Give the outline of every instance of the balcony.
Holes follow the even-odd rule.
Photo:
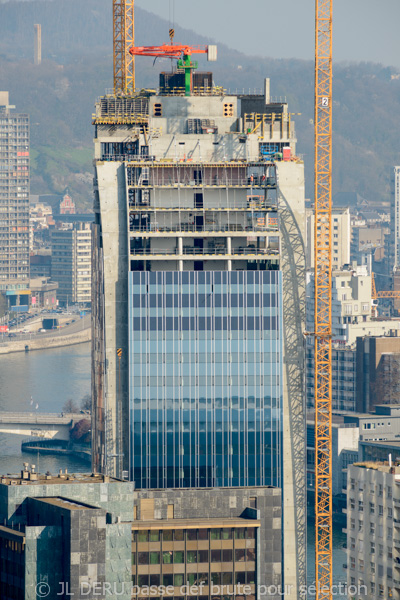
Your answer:
[[[271,182],[268,177],[264,180],[259,179],[251,181],[249,177],[239,178],[240,179],[228,178],[217,178],[202,180],[190,180],[190,179],[179,181],[161,181],[154,178],[150,178],[146,180],[140,180],[129,184],[138,189],[144,188],[145,189],[149,188],[160,189],[164,188],[173,189],[200,188],[198,189],[211,188],[220,188],[249,189],[276,189],[276,182]]]
[[[164,206],[150,206],[148,198],[138,201],[129,201],[129,208],[131,213],[140,211],[151,212],[178,212],[201,213],[207,213],[211,212],[215,213],[226,212],[269,212],[278,210],[276,202],[261,200],[257,202],[251,202],[245,203],[240,199],[236,200],[232,198],[221,203],[221,206],[207,207],[191,207],[186,205]]]
[[[229,224],[225,225],[211,224],[206,223],[202,225],[191,223],[183,223],[176,225],[165,226],[151,223],[142,225],[130,222],[130,233],[140,234],[144,237],[156,237],[162,234],[162,237],[176,237],[170,234],[179,234],[179,236],[185,236],[185,234],[200,234],[202,238],[208,234],[216,235],[215,234],[231,237],[245,237],[257,232],[264,234],[269,233],[275,235],[280,232],[277,224],[268,225],[256,223],[250,226],[245,226],[237,224]]]
[[[191,247],[189,248],[183,248],[181,253],[178,248],[166,249],[132,249],[130,253],[133,259],[163,260],[167,259],[178,260],[227,260],[248,259],[252,260],[275,259],[279,258],[279,250],[268,248],[263,249],[249,248],[232,248],[230,255],[225,248],[206,248],[204,249]]]

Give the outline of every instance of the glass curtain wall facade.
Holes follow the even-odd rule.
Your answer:
[[[137,488],[143,488],[281,485],[282,403],[282,292],[281,271],[229,271],[129,272],[130,416],[131,476]]]

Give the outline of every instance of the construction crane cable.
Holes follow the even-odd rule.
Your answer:
[[[174,0],[169,0],[169,24],[171,29],[173,29],[175,26],[175,7]]]

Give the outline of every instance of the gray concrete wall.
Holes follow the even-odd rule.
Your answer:
[[[106,554],[106,580],[112,587],[112,591],[116,590],[115,596],[124,600],[131,600],[131,594],[132,552],[132,526],[130,522],[128,523],[122,523],[107,525]],[[131,517],[133,518],[133,511]]]
[[[50,593],[39,597],[56,598],[62,590],[61,583],[67,584],[70,595],[77,599],[92,597],[103,599],[117,596],[125,600],[131,599],[131,529],[133,518],[133,484],[128,482],[94,483],[86,482],[77,484],[60,480],[60,484],[42,485],[42,482],[23,485],[0,485],[0,520],[13,526],[31,524],[25,528],[26,542],[25,567],[25,599],[34,600],[42,593]],[[76,509],[38,502],[33,498],[43,498],[60,497],[97,507]],[[88,594],[89,585],[100,584],[95,594]],[[101,584],[109,584],[110,594]],[[118,524],[118,518],[125,522]],[[39,526],[40,521],[47,524]],[[42,583],[43,588],[36,587]]]
[[[0,485],[0,522],[17,525],[26,523],[27,517],[27,504],[23,501],[27,498],[35,498],[62,497],[91,505],[97,506],[111,513],[115,522],[118,516],[123,521],[133,521],[133,499],[134,483],[120,482],[102,483],[98,482],[88,483],[80,483],[66,482],[60,478],[60,482],[43,486],[43,482],[24,485]],[[17,515],[17,509],[22,504],[21,508]]]
[[[25,346],[29,346],[29,351],[33,351],[67,346],[90,342],[91,338],[91,332],[90,328],[88,328],[70,335],[61,335],[57,334],[53,337],[48,336],[41,338],[27,339],[20,341],[11,341],[0,346],[0,355],[18,352],[25,352]]]
[[[140,499],[154,498],[154,519],[167,519],[168,504],[174,504],[174,519],[193,519],[195,527],[195,518],[227,518],[240,517],[245,509],[250,506],[250,498],[256,498],[258,517],[261,521],[259,545],[260,556],[259,567],[259,584],[269,586],[282,586],[281,562],[282,558],[282,524],[281,489],[268,487],[247,487],[249,488],[180,489],[135,491],[135,504],[137,508],[137,518],[140,519]],[[275,595],[269,597],[275,600]]]
[[[105,356],[106,370],[104,377],[106,382],[105,399],[106,436],[105,461],[107,465],[108,474],[121,477],[124,462],[128,468],[129,452],[128,444],[129,436],[128,389],[127,382],[128,348],[128,276],[129,267],[128,244],[128,227],[125,168],[121,162],[96,163],[99,204],[99,214],[101,243],[104,255],[103,277],[104,306],[106,315],[104,336],[106,352]],[[119,360],[117,353],[118,348],[122,350],[122,355]]]
[[[300,586],[306,584],[306,445],[304,365],[304,347],[303,334],[305,323],[305,216],[304,167],[303,163],[283,162],[277,164],[279,214],[281,237],[281,261],[283,277],[284,361],[283,428],[283,486],[284,492],[283,511],[284,559],[284,585],[290,586],[291,592],[290,598],[299,598]]]
[[[42,592],[43,597],[53,598],[57,598],[57,594],[62,591],[60,584],[63,580],[63,561],[62,532],[61,527],[47,526],[34,526],[32,527],[27,527],[25,531],[26,542],[25,549],[25,600],[37,600]]]

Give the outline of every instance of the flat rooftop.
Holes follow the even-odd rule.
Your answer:
[[[370,445],[387,447],[392,448],[398,448],[400,452],[400,440],[395,440],[391,441],[383,440],[382,441],[376,440],[360,440],[359,443],[362,444]]]
[[[351,465],[357,467],[367,469],[377,470],[378,471],[387,473],[391,472],[390,469],[392,469],[392,473],[396,475],[400,475],[400,464],[393,462],[392,468],[387,461],[383,462],[376,461],[366,461],[364,462],[358,462]]]
[[[184,529],[188,528],[192,529],[219,528],[229,528],[233,527],[242,528],[247,526],[250,527],[260,527],[260,520],[254,519],[236,517],[234,518],[207,518],[185,519],[179,519],[175,518],[155,520],[137,520],[132,523],[132,530],[167,529]]]
[[[335,427],[335,426],[339,428],[352,428],[352,427],[356,428],[358,426],[354,423],[345,423],[344,420],[344,416],[342,415],[336,414],[332,414],[332,426]],[[314,424],[315,422],[315,412],[311,411],[309,411],[306,416],[306,420],[307,424]],[[354,413],[350,414],[354,415]]]
[[[75,474],[71,473],[64,473],[56,475],[32,473],[28,471],[25,478],[17,474],[12,474],[2,475],[0,478],[0,485],[45,485],[66,484],[99,483],[110,483],[121,482],[121,480],[100,474],[89,474],[79,473]]]
[[[0,526],[0,538],[7,539],[13,541],[19,542],[20,543],[24,543],[25,541],[25,533],[16,530],[5,526]]]
[[[83,510],[92,509],[99,510],[99,507],[87,504],[73,500],[61,497],[51,497],[49,498],[35,498],[34,500],[42,503],[49,504],[69,510]]]

